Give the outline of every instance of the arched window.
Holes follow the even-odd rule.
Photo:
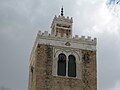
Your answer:
[[[76,61],[75,63],[76,59],[75,56],[71,55],[69,55],[68,60],[69,58],[68,65],[68,76],[71,77],[76,77]]]
[[[58,67],[57,74],[61,76],[66,76],[66,58],[65,54],[61,53],[60,55],[59,53],[58,60]]]

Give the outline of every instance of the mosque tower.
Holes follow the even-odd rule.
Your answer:
[[[36,38],[31,54],[29,62],[29,79],[28,90],[97,90],[97,75],[96,56],[96,38],[92,38],[89,36],[87,37],[83,36],[79,37],[78,35],[73,36],[72,33],[72,27],[73,19],[69,17],[65,17],[63,13],[63,8],[61,8],[61,15],[57,16],[55,16],[52,22],[51,27],[51,32],[49,35],[48,31],[43,32],[39,31]]]

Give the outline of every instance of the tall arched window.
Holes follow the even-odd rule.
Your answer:
[[[75,56],[71,55],[69,55],[68,60],[69,58],[68,65],[68,76],[71,77],[76,77],[76,60]]]
[[[58,60],[58,67],[57,74],[61,76],[66,76],[66,58],[65,54],[61,53],[60,55],[59,53]]]

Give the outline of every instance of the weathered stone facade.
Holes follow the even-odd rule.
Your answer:
[[[48,32],[46,30],[45,33],[38,32],[37,37],[34,44],[30,58],[29,73],[29,81],[28,90],[97,90],[97,75],[96,56],[96,38],[92,39],[89,37],[85,38],[83,35],[80,39],[77,34],[75,37],[72,37],[72,24],[73,20],[68,17],[66,18],[63,16],[56,17],[56,15],[52,23],[52,30],[51,34],[48,34]],[[58,57],[60,53],[64,53],[66,56],[66,74],[65,76],[61,76],[57,74],[58,62]],[[76,75],[77,76],[73,77],[68,76],[68,67],[69,55],[71,55],[75,56],[76,71]]]
[[[34,78],[32,82],[31,86],[29,86],[29,90],[62,90],[60,89],[65,90],[97,90],[97,83],[96,66],[96,51],[94,51],[82,50],[82,55],[83,57],[86,52],[89,53],[90,57],[89,55],[90,59],[89,62],[85,63],[84,59],[82,58],[83,60],[81,64],[82,68],[82,72],[81,79],[79,79],[71,77],[57,76],[53,76],[52,73],[53,56],[53,46],[48,45],[38,44],[38,45],[35,51],[36,55],[35,59],[34,63],[35,61],[35,68],[34,66],[35,71],[34,74],[35,72]],[[84,88],[89,87],[86,89]]]

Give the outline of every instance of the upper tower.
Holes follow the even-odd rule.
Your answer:
[[[61,9],[61,16],[60,14],[57,18],[56,14],[52,22],[51,28],[52,30],[51,29],[51,34],[54,36],[60,37],[64,37],[71,38],[72,36],[72,26],[73,20],[71,16],[71,18],[67,17],[64,16],[63,11],[63,6]]]

